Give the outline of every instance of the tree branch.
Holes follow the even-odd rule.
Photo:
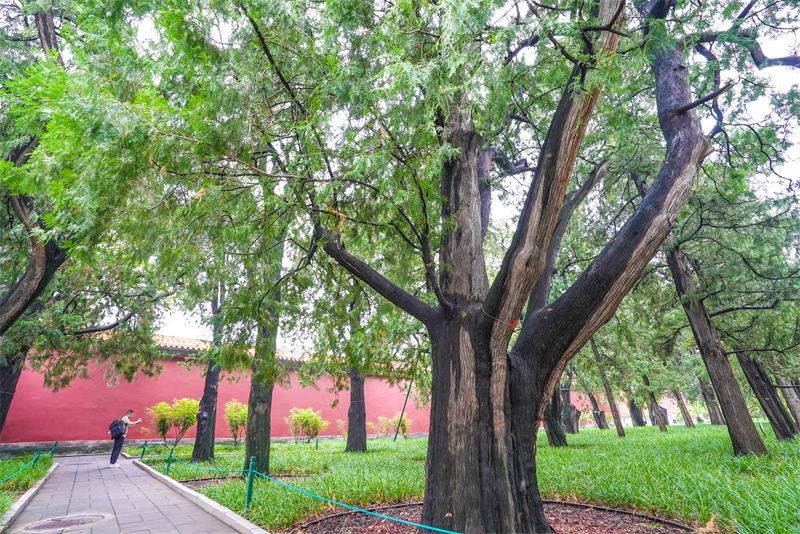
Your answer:
[[[776,299],[772,304],[763,306],[744,305],[740,306],[731,307],[719,310],[709,313],[709,317],[713,317],[736,311],[745,310],[760,310],[775,309],[779,303],[779,299]]]
[[[704,97],[688,104],[669,110],[673,115],[677,115],[685,113],[709,101],[714,100],[722,94],[726,92],[737,84],[733,81],[729,81],[726,85]]]
[[[316,223],[314,230],[315,238],[320,241],[324,241],[324,249],[330,257],[354,276],[371,287],[382,296],[421,322],[428,327],[432,326],[440,314],[437,310],[398,286],[364,262],[346,250],[340,239],[340,236]]]

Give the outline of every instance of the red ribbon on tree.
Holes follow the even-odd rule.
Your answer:
[[[514,330],[518,325],[520,321],[521,320],[514,320],[509,323],[509,330]]]

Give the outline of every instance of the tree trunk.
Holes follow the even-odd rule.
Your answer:
[[[578,421],[580,416],[580,412],[571,402],[571,392],[572,380],[574,372],[574,366],[570,363],[570,369],[568,373],[566,387],[561,387],[561,421],[566,433],[575,434],[579,433]]]
[[[716,400],[716,397],[713,390],[710,386],[707,381],[699,377],[698,380],[700,386],[701,392],[709,414],[709,420],[712,425],[724,425],[725,423],[722,413]]]
[[[778,440],[791,440],[798,432],[797,428],[778,397],[776,389],[772,384],[760,363],[754,360],[744,350],[737,350],[736,354],[740,364],[749,383],[767,417]]]
[[[625,432],[616,402],[602,363],[602,358],[593,337],[590,340],[590,345],[595,357],[596,362],[604,388],[607,401],[611,411],[618,437],[625,437]]]
[[[650,382],[647,376],[643,374],[643,381],[648,391],[648,407],[650,414],[651,421],[654,426],[658,426],[661,432],[667,432],[666,423],[666,418],[662,413],[662,409],[658,404],[656,397],[650,388]]]
[[[668,246],[666,253],[667,260],[675,285],[678,296],[682,304],[721,407],[731,438],[734,454],[739,455],[750,453],[760,454],[767,453],[766,448],[751,418],[746,404],[714,325],[703,301],[693,298],[697,291],[688,259],[677,246]]]
[[[358,367],[354,366],[350,370],[349,374],[350,378],[350,405],[348,411],[348,426],[347,441],[345,452],[367,452],[366,412],[364,388],[365,380]]]
[[[248,469],[251,456],[256,458],[254,469],[263,474],[269,474],[270,447],[271,435],[271,407],[274,385],[274,381],[270,379],[263,383],[257,379],[252,379],[251,381],[248,405],[248,419],[247,432],[245,438],[245,445],[244,469]],[[257,377],[261,369],[259,365],[254,363],[251,368],[251,377]]]
[[[545,408],[543,420],[549,446],[558,447],[567,447],[568,443],[564,429],[561,423],[561,415],[560,396],[558,392],[554,391],[550,401]]]
[[[1,436],[5,424],[21,373],[24,368],[29,347],[21,347],[18,351],[9,358],[0,366],[0,434]]]
[[[631,395],[628,400],[629,411],[630,413],[633,426],[638,427],[642,427],[646,426],[646,421],[643,414],[642,410],[638,406]]]
[[[598,402],[591,390],[587,385],[580,374],[576,372],[576,378],[589,399],[592,406],[592,411],[593,417],[599,429],[608,429],[609,427],[604,411],[601,410]]]
[[[794,418],[795,424],[800,426],[800,397],[798,394],[791,381],[785,377],[781,376],[776,376],[777,382],[781,387],[781,391],[783,395],[790,412]]]
[[[214,459],[215,431],[219,379],[221,372],[221,367],[215,360],[210,359],[207,367],[203,393],[197,415],[197,431],[191,458],[191,462],[206,462]]]
[[[682,397],[677,389],[672,391],[675,397],[683,418],[686,428],[695,428],[695,425],[687,408]]]

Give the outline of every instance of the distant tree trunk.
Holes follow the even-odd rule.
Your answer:
[[[661,409],[653,392],[650,388],[651,384],[647,376],[643,374],[643,381],[648,391],[648,405],[651,421],[654,426],[657,425],[662,433],[667,431],[665,418],[662,413]]]
[[[213,359],[209,359],[206,371],[203,393],[197,415],[197,425],[196,436],[192,453],[191,462],[206,462],[214,459],[215,433],[219,379],[221,372],[221,366]],[[221,331],[216,317],[213,326],[213,333],[214,343],[219,347]],[[212,303],[212,312],[215,317],[221,312],[221,295],[218,300]]]
[[[31,347],[21,347],[18,351],[6,360],[0,367],[0,434],[1,436],[5,424],[21,373],[24,368],[28,351]]]
[[[599,429],[608,429],[609,427],[604,411],[601,410],[598,402],[591,390],[587,385],[580,374],[576,372],[576,376],[579,383],[588,397],[592,406],[592,411],[593,417]]]
[[[567,447],[568,443],[564,429],[561,423],[561,412],[559,391],[554,389],[551,399],[545,408],[543,421],[545,430],[549,445],[555,447]]]
[[[781,386],[781,390],[789,410],[794,418],[796,425],[800,426],[800,397],[798,394],[791,381],[785,377],[781,376],[776,376],[777,382]]]
[[[638,406],[631,395],[628,400],[629,411],[631,416],[633,426],[638,427],[642,427],[646,426],[646,421],[643,414],[642,410]]]
[[[695,425],[687,408],[682,397],[677,389],[672,391],[675,397],[683,418],[686,428],[695,428]]]
[[[738,350],[736,354],[747,380],[766,415],[778,440],[791,440],[799,431],[780,401],[776,389],[771,383],[760,363],[752,359],[746,351]]]
[[[602,380],[607,400],[611,411],[618,437],[625,437],[625,432],[616,402],[602,363],[602,358],[594,340],[594,336],[590,340],[591,348],[594,354],[596,363]]]
[[[716,400],[716,396],[707,381],[702,378],[698,377],[698,381],[700,386],[701,392],[709,414],[709,420],[712,425],[724,425],[725,423],[722,413]]]
[[[365,382],[364,377],[356,366],[349,370],[350,382],[350,405],[348,411],[348,426],[347,441],[345,452],[367,452],[366,413],[364,386]]]
[[[579,426],[578,422],[580,417],[581,412],[571,403],[571,394],[572,380],[574,373],[574,363],[570,362],[569,372],[567,376],[566,387],[561,387],[561,418],[562,424],[566,433],[575,434],[579,434]]]
[[[682,304],[721,407],[726,421],[735,456],[751,453],[764,454],[767,450],[753,422],[743,396],[713,322],[703,301],[692,297],[698,292],[687,257],[677,246],[668,243],[666,252],[667,262],[673,278],[678,296]]]

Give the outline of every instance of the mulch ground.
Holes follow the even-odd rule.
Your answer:
[[[545,504],[545,513],[550,524],[557,534],[686,534],[687,530],[628,514],[599,510],[589,507],[560,504]],[[288,532],[293,534],[418,534],[418,528],[360,513],[334,513],[327,516],[296,527]],[[412,522],[419,522],[422,509],[421,503],[401,508],[379,510],[378,513]]]
[[[617,511],[602,510],[588,506],[546,503],[544,506],[547,519],[556,534],[685,534],[691,530],[687,528],[681,528],[646,518]],[[345,511],[340,508],[330,514],[309,521],[284,532],[290,534],[417,534],[419,528],[365,514]],[[421,521],[422,503],[414,503],[398,507],[368,508],[380,514],[417,523]],[[191,488],[197,490],[212,484],[219,484],[228,477],[181,482]]]

